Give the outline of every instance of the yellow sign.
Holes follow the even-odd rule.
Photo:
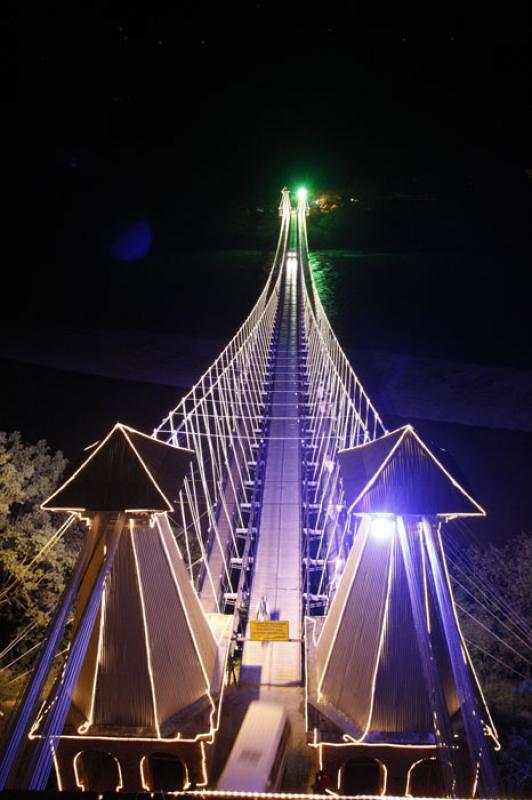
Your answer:
[[[251,641],[289,641],[289,621],[262,621],[251,620],[250,625]]]

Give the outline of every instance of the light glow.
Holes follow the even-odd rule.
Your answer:
[[[392,537],[395,531],[395,521],[393,517],[387,516],[377,515],[371,517],[370,530],[370,535],[375,538],[381,540],[387,540]]]

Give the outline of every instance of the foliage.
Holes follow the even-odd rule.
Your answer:
[[[532,793],[532,721],[514,719],[508,724],[508,731],[503,738],[503,747],[498,760],[501,780],[508,796],[514,796],[530,797]],[[502,727],[499,720],[499,726],[504,734],[506,726]]]
[[[470,651],[487,700],[495,720],[501,740],[502,749],[498,756],[501,777],[506,793],[512,796],[530,796],[532,787],[532,671],[529,663],[532,659],[532,642],[528,633],[532,620],[532,535],[523,533],[502,546],[491,545],[485,549],[473,548],[466,554],[480,582],[454,569],[454,591],[459,608],[460,624],[465,638],[478,647],[470,646]]]
[[[65,584],[65,580],[75,560],[83,533],[83,527],[77,523],[33,564],[31,562],[65,519],[64,515],[53,514],[40,510],[39,505],[56,487],[67,463],[60,450],[52,455],[44,439],[29,445],[23,442],[19,432],[0,433],[0,608],[1,618],[0,637],[1,649],[26,627],[32,625],[31,631],[4,660],[8,662],[24,652],[42,637],[50,612]],[[28,667],[28,659],[23,658],[17,668],[24,669]]]
[[[468,557],[484,586],[490,587],[491,591],[481,590],[474,580],[457,572],[456,577],[460,584],[455,586],[456,599],[462,608],[461,627],[466,638],[478,645],[479,649],[471,648],[481,679],[487,684],[510,680],[514,684],[520,680],[512,669],[526,677],[532,677],[532,673],[527,668],[526,659],[532,660],[532,643],[528,640],[526,631],[530,628],[532,617],[532,535],[523,533],[502,546],[491,545],[485,549],[473,548],[469,550]],[[485,650],[488,655],[482,655],[481,650]]]

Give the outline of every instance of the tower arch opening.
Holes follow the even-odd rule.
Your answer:
[[[96,750],[78,752],[74,759],[74,768],[78,787],[85,791],[98,792],[115,791],[123,787],[120,765],[118,759],[109,752]]]
[[[340,770],[339,781],[339,788],[343,794],[378,795],[384,793],[386,788],[386,769],[383,763],[377,759],[368,757],[356,757],[350,759],[344,763]]]
[[[412,765],[409,771],[407,790],[407,795],[414,797],[442,797],[445,793],[445,787],[440,765],[438,759],[433,757],[419,760]]]
[[[143,760],[143,780],[147,788],[151,791],[172,791],[181,790],[185,787],[186,779],[186,767],[182,760],[177,756],[171,753],[163,752],[156,752],[146,756]]]

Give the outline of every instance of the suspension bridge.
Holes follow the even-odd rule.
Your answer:
[[[59,789],[134,792],[163,790],[208,795],[215,787],[248,704],[255,699],[283,705],[292,726],[283,792],[308,793],[318,769],[329,772],[335,793],[405,795],[430,793],[451,797],[497,796],[497,782],[491,754],[500,744],[459,627],[442,542],[447,520],[485,514],[481,507],[411,426],[388,432],[336,338],[315,288],[309,263],[306,192],[300,190],[295,208],[286,189],[282,190],[279,240],[266,285],[242,327],[195,385],[149,437],[120,424],[89,450],[85,461],[42,506],[69,515],[61,531],[81,516],[88,524],[87,538],[70,582],[58,604],[29,681],[4,735],[0,771],[0,788],[45,789],[54,775]]]

